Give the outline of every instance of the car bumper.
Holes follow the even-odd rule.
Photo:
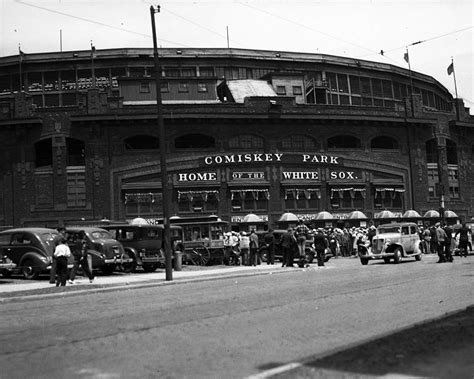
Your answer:
[[[107,258],[103,260],[103,263],[106,264],[118,264],[131,263],[135,260],[132,258],[127,258],[116,257],[112,258]]]

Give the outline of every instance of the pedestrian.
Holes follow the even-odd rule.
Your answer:
[[[456,231],[455,237],[459,237],[459,242],[458,247],[460,251],[460,253],[459,251],[461,257],[467,257],[467,252],[469,239],[469,235],[470,231],[465,222],[463,222],[461,228]]]
[[[259,246],[257,233],[256,235],[255,230],[256,229],[252,229],[249,237],[250,241],[249,243],[250,255],[250,265],[257,266],[255,265],[260,265],[261,260],[258,251]]]
[[[305,225],[302,219],[299,219],[299,222],[295,229],[296,238],[298,247],[298,251],[300,260],[305,257],[305,247],[307,236],[309,232],[309,228]]]
[[[298,247],[295,235],[293,228],[289,227],[286,233],[283,234],[281,238],[281,244],[283,251],[283,262],[282,267],[293,267],[294,257],[295,253],[298,249]]]
[[[68,259],[71,255],[70,249],[66,242],[66,240],[63,236],[59,242],[59,243],[56,247],[54,252],[54,256],[56,260],[56,273],[57,277],[56,282],[56,287],[61,286],[66,286],[68,275]]]
[[[443,230],[444,230],[446,234],[444,250],[445,259],[450,262],[453,262],[452,249],[451,251],[452,237],[453,229],[446,223],[444,223]]]
[[[437,249],[438,247],[438,243],[436,230],[436,226],[434,225],[433,225],[429,227],[430,233],[430,238],[431,236],[430,243],[430,249],[431,253],[436,254],[438,253]]]
[[[446,258],[444,254],[444,247],[446,238],[446,234],[444,230],[442,228],[440,223],[439,222],[435,224],[436,232],[436,239],[437,241],[436,250],[438,254],[439,260],[436,262],[439,263],[447,262]]]
[[[94,277],[89,266],[87,256],[88,246],[88,242],[86,234],[84,231],[80,231],[77,239],[72,253],[74,257],[74,264],[70,274],[69,283],[71,284],[75,284],[75,277],[78,270],[80,266],[81,266],[85,275],[89,278],[89,282],[93,284]]]
[[[250,239],[248,235],[244,230],[241,234],[240,241],[240,249],[242,262],[241,263],[242,265],[249,266],[250,259],[249,258]]]
[[[324,265],[325,255],[325,251],[328,247],[328,242],[321,228],[318,228],[313,241],[315,251],[316,249],[317,259],[317,263],[319,267],[325,266]]]
[[[264,236],[264,242],[266,246],[267,256],[267,265],[272,265],[274,264],[275,250],[275,237],[273,233],[273,229],[269,229],[268,234],[267,232]]]
[[[53,253],[52,259],[50,272],[50,276],[49,283],[53,284],[57,283],[56,277],[57,273],[57,269],[56,267],[57,263]],[[58,226],[57,230],[59,234],[58,235],[54,241],[54,248],[58,245],[60,240],[64,238],[65,239],[67,240],[66,230],[64,226]]]
[[[432,238],[430,230],[428,226],[427,226],[423,232],[423,242],[424,252],[425,254],[429,254],[432,253],[431,246],[431,238]]]
[[[376,234],[376,227],[373,225],[371,225],[367,233],[367,238],[369,243],[369,247],[372,247],[372,240],[373,238]]]

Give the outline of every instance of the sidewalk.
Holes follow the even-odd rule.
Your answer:
[[[82,292],[93,292],[117,289],[121,287],[133,288],[175,284],[200,280],[211,280],[215,279],[253,275],[271,274],[287,272],[291,270],[303,270],[298,267],[291,268],[281,267],[280,263],[273,265],[264,264],[256,266],[207,266],[203,267],[195,266],[183,266],[181,271],[172,270],[172,280],[166,280],[166,273],[164,269],[160,269],[156,272],[152,273],[135,273],[129,274],[117,273],[107,276],[97,276],[92,284],[86,277],[80,276],[76,278],[76,284],[72,285],[68,283],[66,287],[57,287],[46,279],[39,281],[28,281],[28,280],[0,278],[0,302],[8,300],[12,300],[20,298],[28,298],[42,296],[56,296],[59,292],[64,295],[69,294],[76,294]],[[314,268],[312,265],[310,269]]]

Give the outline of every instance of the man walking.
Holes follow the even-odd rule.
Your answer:
[[[317,263],[320,267],[324,266],[325,252],[325,251],[328,246],[328,242],[322,230],[322,229],[319,228],[314,236],[314,247],[316,251],[317,255]]]

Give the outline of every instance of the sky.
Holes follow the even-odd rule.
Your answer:
[[[150,6],[160,5],[160,12],[155,15],[158,44],[162,47],[236,48],[325,54],[386,63],[409,69],[403,55],[408,51],[411,69],[433,77],[443,85],[455,96],[455,82],[458,95],[474,115],[474,0],[201,0],[157,0],[153,2],[146,0],[0,0],[0,56],[17,55],[19,47],[26,54],[30,53],[60,51],[89,50],[92,42],[97,50],[112,48],[152,47]],[[454,61],[454,74],[448,75],[446,69]]]

